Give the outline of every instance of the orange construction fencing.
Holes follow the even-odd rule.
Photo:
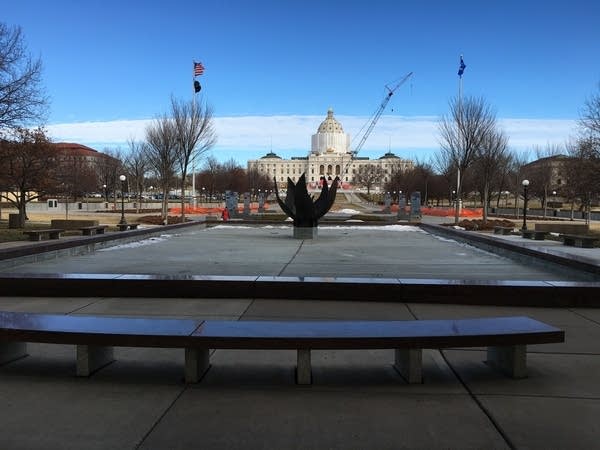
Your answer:
[[[223,210],[224,206],[204,207],[199,206],[195,207],[191,206],[187,206],[183,209],[185,214],[212,215],[220,215]],[[181,207],[176,207],[174,208],[169,208],[169,213],[176,215],[181,214]],[[256,212],[258,211],[258,204],[253,202],[250,206],[251,211]],[[242,214],[244,207],[238,205],[238,211]],[[264,210],[268,209],[269,206],[266,202],[264,205]]]
[[[444,217],[454,217],[455,213],[455,208],[433,207],[421,207],[421,215]],[[460,217],[483,217],[483,208],[461,208],[460,213]],[[399,208],[398,205],[391,205],[391,212],[398,212]],[[406,206],[405,210],[407,214],[410,212],[410,208]]]

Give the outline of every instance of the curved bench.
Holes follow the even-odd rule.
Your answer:
[[[66,344],[77,345],[77,376],[87,376],[114,360],[112,348],[116,346],[181,348],[185,349],[185,382],[198,382],[209,367],[209,349],[285,349],[297,351],[297,384],[311,384],[311,350],[366,349],[395,349],[395,367],[408,383],[420,383],[422,379],[422,349],[436,349],[454,347],[488,347],[487,363],[514,378],[526,377],[526,345],[559,342],[564,342],[564,331],[527,317],[505,317],[449,320],[379,321],[208,321],[189,319],[159,319],[61,315],[0,312],[0,364],[26,356],[26,342]]]

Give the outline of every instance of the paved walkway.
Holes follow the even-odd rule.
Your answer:
[[[218,350],[211,357],[212,368],[198,385],[185,385],[182,380],[182,350],[117,348],[116,361],[85,380],[74,377],[74,349],[58,345],[30,345],[29,357],[0,367],[0,397],[4,409],[0,417],[0,448],[15,449],[135,449],[220,448],[305,449],[491,448],[576,449],[597,448],[600,441],[600,385],[596,379],[600,369],[600,310],[580,308],[565,309],[366,302],[266,300],[255,298],[229,300],[95,297],[91,291],[72,298],[47,298],[42,291],[39,297],[16,298],[2,292],[0,310],[78,314],[218,318],[235,320],[294,319],[321,319],[402,320],[527,315],[566,330],[566,343],[530,346],[528,379],[508,380],[484,365],[485,352],[479,349],[428,350],[424,355],[424,384],[408,386],[391,367],[393,351],[316,351],[313,360],[313,386],[294,385],[295,352]],[[468,276],[474,278],[496,275],[503,278],[560,279],[560,273],[538,269],[417,231],[376,231],[323,230],[315,242],[298,242],[279,229],[247,230],[185,230],[140,247],[125,246],[102,252],[20,266],[20,272],[124,270],[140,266],[139,273],[266,273],[280,275],[305,274],[347,276],[384,276],[404,269],[429,278]],[[252,258],[244,248],[254,249]]]

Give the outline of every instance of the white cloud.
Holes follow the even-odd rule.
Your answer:
[[[325,116],[310,116],[288,115],[284,116],[259,116],[215,117],[215,126],[219,141],[212,151],[220,160],[233,157],[243,164],[248,159],[259,158],[272,149],[282,157],[307,155],[310,150],[310,139]],[[439,148],[437,126],[438,117],[428,116],[400,117],[396,116],[382,116],[360,153],[364,156],[378,157],[389,148],[401,156],[408,157],[434,151]],[[105,147],[126,146],[126,141],[131,138],[139,140],[143,139],[145,130],[151,119],[57,124],[48,126],[50,136],[56,141],[78,142],[100,150]],[[563,144],[577,133],[575,120],[547,119],[520,119],[502,118],[499,123],[509,136],[511,147],[520,150],[551,144]],[[354,138],[353,145],[357,144],[364,125],[368,123],[369,118],[358,116],[335,116],[343,127]]]

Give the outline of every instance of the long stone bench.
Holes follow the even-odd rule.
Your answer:
[[[548,232],[543,231],[531,230],[521,230],[522,237],[526,239],[543,240],[544,240]]]
[[[579,235],[566,234],[562,234],[558,237],[563,240],[563,244],[569,246],[574,246],[584,248],[593,248],[595,242],[599,240],[598,238],[593,236]]]
[[[514,227],[494,226],[494,234],[510,235],[513,232],[514,228]]]
[[[63,233],[65,229],[54,229],[53,228],[49,229],[27,230],[23,231],[23,234],[28,235],[30,241],[39,241],[44,238],[53,239],[60,239],[62,231]]]
[[[117,224],[119,231],[135,230],[137,229],[139,224],[135,223],[131,223],[133,224]]]
[[[94,225],[92,226],[84,226],[79,228],[79,229],[82,233],[82,235],[86,236],[90,236],[96,234],[105,234],[105,230],[109,227],[106,225]]]
[[[564,331],[527,317],[507,317],[451,320],[391,321],[207,321],[188,319],[125,318],[0,312],[0,364],[26,356],[26,342],[65,344],[76,345],[76,373],[80,376],[87,376],[114,360],[113,346],[181,348],[185,349],[185,382],[198,382],[209,367],[209,349],[285,349],[297,351],[297,384],[311,384],[311,350],[362,349],[395,349],[395,367],[408,383],[420,383],[422,379],[422,350],[455,347],[487,347],[487,363],[514,378],[526,377],[526,345],[559,342],[564,342]]]

